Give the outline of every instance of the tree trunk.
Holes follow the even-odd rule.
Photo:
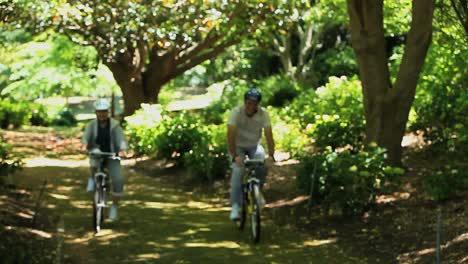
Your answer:
[[[411,28],[408,37],[402,62],[393,88],[390,80],[387,57],[385,51],[385,42],[383,24],[383,0],[348,0],[348,12],[350,17],[351,37],[352,44],[358,61],[360,74],[363,90],[363,96],[366,124],[366,143],[375,142],[388,150],[388,163],[400,166],[402,152],[401,143],[405,130],[410,109],[413,102],[417,83],[431,39],[432,31],[432,19],[434,8],[434,0],[413,0]]]

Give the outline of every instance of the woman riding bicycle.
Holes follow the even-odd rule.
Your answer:
[[[270,118],[268,113],[265,108],[259,106],[261,99],[261,93],[256,89],[250,89],[244,95],[244,104],[236,107],[231,111],[228,121],[228,133],[227,131],[229,153],[232,161],[231,190],[230,194],[231,204],[230,220],[235,220],[239,219],[239,209],[242,202],[241,189],[242,178],[244,171],[244,167],[243,163],[246,156],[256,159],[265,159],[265,152],[260,143],[263,129],[266,138],[270,160],[274,160],[275,145],[273,137]],[[257,174],[261,182],[262,186],[266,176],[266,169],[263,165]]]
[[[94,105],[95,109],[96,118],[88,123],[85,129],[82,139],[82,147],[83,151],[89,151],[97,148],[103,152],[113,152],[118,154],[119,156],[124,157],[127,146],[122,128],[117,121],[109,117],[110,102],[106,99],[102,98],[95,101]],[[110,219],[117,219],[117,204],[123,194],[124,179],[122,174],[120,161],[116,159],[106,159],[104,164],[112,180],[113,192],[112,190],[113,202],[108,215]],[[88,180],[87,191],[90,192],[94,190],[94,179],[92,178],[97,166],[97,160],[90,158],[91,172],[91,176]]]

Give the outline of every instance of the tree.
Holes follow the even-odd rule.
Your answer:
[[[273,19],[275,13],[273,5],[264,4],[263,1],[249,1],[239,0],[235,1],[173,0],[147,1],[124,0],[114,1],[107,0],[41,1],[18,0],[11,12],[20,13],[20,24],[27,25],[36,30],[51,27],[57,31],[68,36],[71,40],[82,45],[94,46],[104,64],[110,69],[122,91],[126,115],[132,114],[143,103],[154,103],[158,101],[158,95],[163,85],[186,71],[208,59],[213,58],[230,46],[237,44],[248,34],[252,34],[269,19]],[[19,20],[15,17],[10,16],[10,20]],[[36,21],[33,26],[29,21]],[[34,14],[28,18],[26,14]]]
[[[468,39],[468,0],[450,0],[450,3],[453,8],[458,19],[465,32],[466,39]]]
[[[354,51],[358,61],[360,78],[362,83],[366,125],[366,142],[375,142],[387,149],[390,164],[400,164],[402,152],[401,141],[405,132],[410,109],[413,102],[419,77],[431,40],[433,27],[432,23],[435,4],[433,0],[412,0],[412,19],[409,32],[407,34],[403,57],[394,82],[391,81],[386,50],[385,36],[383,20],[383,0],[347,0],[347,7],[350,20],[351,40]]]
[[[266,43],[272,53],[280,59],[283,72],[299,83],[304,84],[311,84],[310,79],[313,79],[314,75],[311,71],[311,67],[315,58],[316,51],[321,48],[326,49],[331,47],[324,47],[323,38],[325,34],[333,35],[331,31],[345,23],[345,11],[342,7],[344,1],[340,0],[316,1],[301,0],[288,3],[288,7],[283,9],[285,18],[281,25],[272,25],[260,41]],[[337,39],[335,39],[332,45],[334,45]]]

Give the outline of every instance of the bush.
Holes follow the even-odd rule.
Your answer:
[[[27,102],[14,102],[7,100],[2,100],[0,103],[0,127],[4,129],[8,128],[10,125],[14,128],[18,128],[28,123],[30,116],[30,110]]]
[[[311,175],[314,171],[316,165],[314,187],[314,200],[324,205],[325,207],[343,214],[357,214],[367,210],[375,200],[378,191],[382,190],[389,182],[396,182],[396,176],[403,174],[403,170],[399,168],[391,167],[385,165],[386,154],[384,149],[377,147],[375,144],[367,149],[354,154],[347,150],[340,152],[333,151],[329,147],[325,152],[311,156],[305,156],[301,158],[301,166],[298,172],[297,183],[300,189],[308,193],[310,192],[311,184]]]
[[[125,127],[128,138],[130,147],[137,155],[150,155],[157,153],[158,157],[167,159],[174,160],[179,164],[187,167],[190,173],[194,176],[211,182],[216,179],[224,177],[229,167],[229,161],[227,157],[227,146],[225,125],[207,125],[202,123],[199,116],[185,112],[175,113],[165,112],[161,105],[145,105],[132,116],[126,118],[126,123]]]
[[[178,162],[182,161],[183,155],[193,149],[193,147],[206,139],[206,133],[201,128],[201,123],[194,117],[184,112],[176,114],[172,117],[168,115],[163,118],[158,135],[155,140],[155,146],[159,157],[174,160]]]
[[[184,154],[184,164],[193,176],[212,182],[217,179],[224,178],[229,168],[230,164],[228,156],[226,152],[227,150],[227,142],[225,136],[225,126],[223,125],[215,126],[217,125],[212,125],[205,128],[207,132],[207,137],[202,141],[195,145],[193,149]]]
[[[40,104],[34,103],[35,104],[31,104],[31,106],[30,110],[31,116],[29,120],[30,124],[34,126],[46,126],[49,124],[49,120],[47,110],[44,106]]]
[[[267,78],[263,79],[257,84],[259,89],[262,93],[262,106],[268,106],[281,107],[289,103],[299,94],[301,89],[299,85],[294,82],[291,78],[285,75],[274,75]]]
[[[270,115],[275,142],[275,148],[282,151],[289,152],[291,155],[291,157],[297,157],[301,155],[311,143],[310,139],[307,136],[302,128],[300,123],[297,119],[290,116],[284,111],[280,109],[274,108],[270,106],[267,108]]]
[[[425,191],[433,200],[438,201],[442,201],[453,197],[460,190],[468,186],[468,173],[464,170],[450,166],[446,166],[439,169],[434,173],[425,178],[423,182],[423,186]]]
[[[302,128],[306,129],[307,136],[315,141],[314,146],[322,150],[328,146],[330,146],[334,149],[342,147],[350,147],[354,149],[360,149],[362,145],[362,137],[365,128],[364,115],[360,82],[357,79],[349,80],[345,77],[330,77],[328,82],[324,87],[319,87],[316,91],[309,90],[303,93],[294,100],[292,104],[285,109],[285,115],[298,118]]]
[[[66,107],[64,108],[63,108],[57,113],[57,117],[56,117],[52,120],[52,124],[58,126],[68,126],[66,127],[76,126],[77,124],[77,120],[72,110]]]
[[[156,151],[156,139],[161,131],[160,127],[162,119],[163,109],[161,105],[156,105],[142,104],[142,108],[138,110],[131,116],[125,117],[125,128],[128,139],[129,148],[133,150],[137,156],[146,155],[153,155]]]

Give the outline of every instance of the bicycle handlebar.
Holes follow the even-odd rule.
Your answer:
[[[266,162],[265,161],[264,159],[248,159],[243,161],[246,166],[251,165],[262,165]]]
[[[97,152],[89,151],[88,154],[90,156],[98,156],[107,157],[111,159],[119,160],[121,159],[116,153],[112,152],[100,152],[102,151]]]

